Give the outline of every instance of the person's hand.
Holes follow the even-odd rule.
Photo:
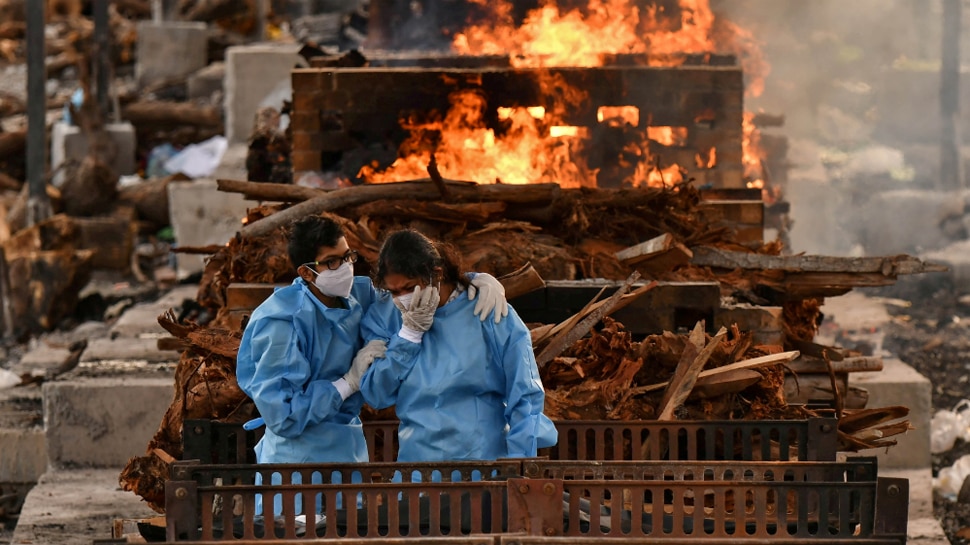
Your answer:
[[[409,306],[405,309],[396,298],[395,302],[402,314],[403,328],[416,333],[425,333],[431,328],[436,310],[440,301],[440,295],[437,287],[431,286],[423,288],[417,286],[414,290]]]
[[[355,393],[360,390],[360,382],[364,374],[375,359],[384,357],[386,350],[386,343],[382,340],[376,339],[371,341],[357,352],[350,368],[343,378]]]
[[[474,314],[484,321],[491,312],[496,325],[508,314],[508,309],[504,286],[492,275],[485,273],[478,273],[471,279],[468,294],[469,300],[474,300],[477,294],[478,300],[474,308]]]

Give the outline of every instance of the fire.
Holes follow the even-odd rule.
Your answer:
[[[498,115],[506,127],[500,135],[486,126],[486,99],[478,93],[466,90],[453,93],[450,98],[451,106],[443,119],[420,121],[409,120],[402,123],[411,134],[401,146],[399,157],[390,167],[380,171],[374,164],[363,167],[357,176],[371,183],[396,181],[426,177],[431,154],[435,154],[440,173],[446,178],[469,180],[481,183],[506,183],[515,184],[557,182],[564,187],[594,186],[596,171],[589,171],[575,157],[578,143],[574,139],[557,137],[582,136],[582,128],[544,123],[549,111],[535,107],[499,108]]]
[[[757,43],[747,31],[715,17],[708,0],[679,0],[674,10],[656,6],[640,8],[634,0],[588,0],[582,9],[559,7],[554,0],[545,0],[517,23],[511,0],[470,0],[490,15],[487,23],[471,25],[453,37],[452,48],[458,54],[508,56],[514,68],[601,67],[610,55],[634,54],[655,66],[680,65],[688,54],[732,53],[738,56],[745,69],[750,94],[759,95],[767,66],[761,59]],[[402,123],[411,134],[399,150],[400,157],[389,167],[381,171],[376,164],[363,167],[358,176],[369,183],[424,178],[432,152],[444,177],[487,183],[523,183],[556,182],[565,187],[593,186],[599,169],[587,166],[582,152],[593,128],[575,126],[566,119],[565,112],[588,98],[585,93],[541,70],[539,83],[545,106],[499,107],[494,116],[486,115],[486,99],[474,92],[460,91],[451,96],[451,108],[442,118]],[[636,186],[669,186],[685,179],[685,170],[678,164],[661,167],[658,159],[650,154],[650,141],[669,147],[682,147],[688,143],[688,127],[642,126],[639,108],[619,105],[598,107],[597,120],[629,141],[613,164],[601,163],[601,167],[622,170],[625,183]],[[761,165],[756,138],[747,128],[750,118],[745,118],[745,171]],[[718,162],[715,148],[694,158],[697,168],[714,168]],[[498,118],[498,127],[490,128],[485,121]]]
[[[754,113],[746,112],[743,117],[742,158],[745,178],[749,180],[747,184],[747,188],[765,188],[763,163],[767,155],[761,145],[761,133],[754,123]]]
[[[646,53],[657,55],[656,64],[670,64],[670,60],[662,60],[665,55],[713,52],[715,48],[711,36],[715,18],[707,0],[680,0],[680,19],[674,24],[655,6],[642,12],[631,0],[591,0],[584,9],[561,10],[555,3],[547,3],[530,12],[519,27],[512,20],[512,4],[507,0],[490,1],[478,0],[480,4],[493,11],[490,23],[471,26],[455,36],[452,46],[456,53],[478,55],[489,54],[500,55],[511,54],[513,66],[521,67],[556,66],[600,66],[605,54]]]
[[[612,126],[628,125],[632,127],[639,127],[640,112],[638,107],[634,106],[600,106],[597,111],[597,120],[601,123],[606,123]]]
[[[649,139],[665,146],[682,146],[686,144],[689,130],[685,127],[652,126],[647,128],[647,135]]]

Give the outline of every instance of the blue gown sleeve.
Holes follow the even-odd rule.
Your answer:
[[[396,333],[400,328],[399,311],[388,301],[380,301],[371,306],[361,322],[361,335],[365,344],[372,340],[379,339],[387,342],[387,349],[384,358],[375,359],[361,381],[360,391],[366,403],[377,410],[395,405],[401,384],[413,367],[421,350],[421,345],[402,338]]]
[[[255,364],[251,378],[243,375],[237,377],[241,388],[252,398],[267,426],[274,433],[285,438],[297,438],[308,426],[321,422],[338,413],[344,399],[329,380],[308,380],[312,375],[311,364],[300,350],[302,344],[292,322],[276,319],[264,319],[252,325],[254,329],[249,346]]]
[[[508,457],[536,457],[537,449],[554,445],[557,440],[558,433],[550,419],[543,414],[544,404],[544,390],[539,375],[529,331],[514,311],[510,311],[506,319],[497,328],[509,328],[508,339],[500,354],[505,375],[507,392],[505,414],[509,429],[507,440]]]

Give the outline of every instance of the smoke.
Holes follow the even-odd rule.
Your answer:
[[[794,223],[790,235],[791,251],[837,255],[879,255],[901,253],[918,253],[946,246],[967,236],[962,193],[940,186],[941,91],[940,62],[943,0],[712,0],[712,6],[718,14],[749,30],[761,43],[763,54],[771,69],[760,97],[747,97],[745,109],[785,115],[785,126],[772,131],[788,137],[790,170],[783,189]],[[963,112],[970,111],[969,93],[963,92]],[[963,39],[962,59],[969,60],[967,44],[970,40]],[[970,142],[970,124],[965,124],[963,141]]]

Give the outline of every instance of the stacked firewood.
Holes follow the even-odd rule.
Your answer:
[[[481,185],[435,179],[421,181],[359,186],[327,191],[292,185],[220,181],[220,188],[271,203],[252,207],[237,235],[224,246],[178,250],[211,254],[200,285],[198,301],[217,317],[207,325],[178,324],[170,313],[159,320],[185,347],[176,374],[176,398],[144,456],[130,461],[121,482],[160,509],[166,463],[181,456],[181,419],[206,418],[239,423],[254,415],[254,407],[234,382],[235,354],[243,327],[230,319],[226,293],[230,283],[288,283],[295,275],[286,253],[287,227],[294,218],[323,213],[342,223],[350,245],[361,253],[356,274],[368,274],[376,259],[383,236],[399,228],[414,228],[457,247],[469,270],[489,272],[502,280],[510,297],[528,291],[529,277],[550,280],[601,278],[626,281],[609,297],[593,300],[577,314],[558,324],[530,324],[536,356],[547,395],[546,411],[553,419],[738,419],[803,418],[822,413],[839,417],[841,445],[846,451],[893,445],[893,436],[908,430],[907,408],[846,409],[837,401],[833,410],[819,412],[786,402],[784,385],[803,346],[808,348],[822,367],[833,370],[828,353],[811,344],[818,325],[820,299],[810,296],[814,285],[822,296],[850,290],[855,276],[872,285],[880,277],[890,284],[896,275],[921,271],[924,264],[903,256],[872,263],[793,262],[797,257],[781,256],[777,243],[753,247],[737,243],[730,228],[696,211],[704,196],[689,184],[668,188],[615,190],[564,190],[555,185]],[[718,281],[723,297],[763,305],[767,296],[784,309],[785,342],[759,345],[752,334],[735,326],[709,335],[701,323],[690,333],[665,332],[637,340],[610,315],[656,286],[656,281],[699,280]],[[364,419],[393,418],[393,413],[364,410]],[[782,260],[775,268],[758,266],[765,259]],[[840,266],[853,272],[830,272]],[[833,380],[836,399],[841,392]]]

